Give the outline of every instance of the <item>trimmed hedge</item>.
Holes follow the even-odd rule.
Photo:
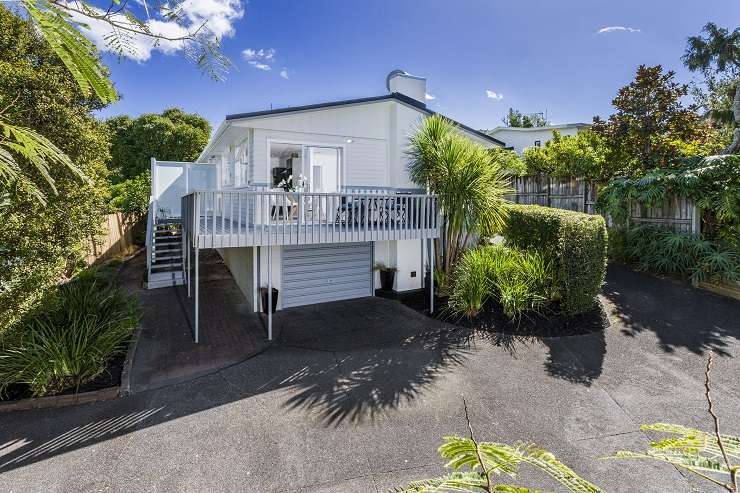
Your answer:
[[[508,244],[519,249],[532,249],[540,251],[547,257],[557,259],[557,283],[562,299],[563,312],[570,314],[583,313],[593,307],[605,277],[608,241],[608,237],[604,219],[600,216],[565,210],[533,205],[509,204],[509,218],[503,232]]]

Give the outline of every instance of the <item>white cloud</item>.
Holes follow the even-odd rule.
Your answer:
[[[150,11],[151,18],[145,21],[151,32],[171,38],[184,37],[197,30],[205,23],[199,35],[221,39],[235,35],[234,22],[243,17],[244,13],[241,0],[186,0],[177,6],[182,21],[178,23]],[[121,31],[120,38],[124,41],[127,48],[120,54],[138,62],[144,62],[150,59],[153,51],[159,51],[165,54],[174,54],[187,47],[185,41],[156,40],[145,35]],[[80,26],[81,31],[102,51],[118,53],[117,49],[111,49],[108,43],[114,29],[106,22],[72,13],[72,20],[90,27]],[[112,16],[117,23],[134,27],[125,16],[120,14]],[[95,9],[98,13],[102,13],[100,9]]]
[[[250,63],[248,64],[255,68],[264,71],[269,71],[273,68],[269,65],[255,60],[251,60],[247,62]]]
[[[274,61],[275,50],[274,48],[254,50],[256,49],[247,48],[242,51],[242,54],[245,60],[254,60],[268,62],[268,63]]]
[[[504,98],[503,94],[490,90],[486,90],[486,96],[491,99],[498,100],[500,100]]]
[[[623,26],[608,26],[602,28],[597,31],[597,34],[606,34],[614,32],[628,32],[632,33],[636,32],[640,33],[642,29]]]
[[[272,48],[264,49],[257,49],[247,48],[242,51],[242,55],[249,65],[257,69],[264,71],[270,71],[275,60],[276,50]],[[287,79],[287,69],[283,69],[280,74],[282,76]],[[282,75],[284,71],[286,75]]]
[[[425,100],[433,100],[437,98],[435,97],[437,96],[426,93],[425,94]]]
[[[280,72],[280,76],[285,79],[288,80],[290,79],[288,70],[287,68],[283,68]]]

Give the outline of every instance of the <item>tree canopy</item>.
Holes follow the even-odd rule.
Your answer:
[[[111,136],[112,145],[110,166],[113,181],[118,182],[134,178],[143,172],[149,170],[151,157],[161,160],[180,161],[194,161],[204,149],[208,141],[210,133],[210,123],[200,115],[188,113],[176,108],[169,108],[158,114],[144,114],[134,119],[125,115],[110,118],[104,122]]]
[[[651,66],[640,65],[632,82],[621,88],[612,103],[617,111],[605,121],[598,117],[594,118],[593,132],[605,141],[607,152],[606,158],[615,174],[641,174],[652,168],[677,166],[680,158],[684,157],[682,150],[686,143],[703,144],[707,136],[706,127],[707,123],[700,118],[694,105],[685,106],[681,99],[688,94],[688,86],[676,82],[674,71],[664,72],[661,65]]]
[[[518,110],[511,108],[509,108],[507,115],[502,120],[505,126],[512,127],[528,128],[545,126],[550,124],[542,113],[524,114]]]
[[[4,327],[41,297],[45,289],[73,271],[83,258],[89,241],[98,233],[102,218],[107,210],[105,192],[107,170],[105,164],[109,157],[109,141],[102,125],[92,116],[92,112],[104,106],[94,94],[84,92],[61,60],[44,40],[31,22],[0,6],[0,97],[6,104],[3,116],[18,126],[43,136],[64,154],[88,178],[84,181],[67,167],[51,166],[47,171],[59,193],[49,193],[46,206],[27,188],[17,182],[5,188],[7,200],[0,210],[0,327]],[[42,179],[39,170],[31,163],[19,158],[23,171],[48,192],[50,185]]]
[[[605,167],[605,150],[603,140],[600,136],[588,130],[578,132],[575,136],[564,136],[554,129],[552,139],[546,142],[543,147],[532,147],[525,150],[524,155],[524,161],[528,174],[546,173],[558,177],[583,177],[593,179],[603,178],[610,176],[610,170]]]
[[[710,104],[710,116],[724,123],[730,123],[734,127],[732,141],[724,150],[723,154],[734,154],[740,152],[740,80],[740,27],[731,32],[725,28],[721,28],[710,22],[705,25],[702,31],[706,36],[693,36],[688,38],[683,60],[689,70],[703,72],[707,79],[707,84],[710,94],[714,94],[715,98],[709,100]]]

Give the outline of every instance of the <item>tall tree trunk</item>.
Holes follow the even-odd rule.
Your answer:
[[[740,152],[740,81],[738,81],[736,87],[733,102],[733,112],[735,124],[735,128],[733,134],[733,139],[730,145],[723,150],[722,154],[736,154]]]

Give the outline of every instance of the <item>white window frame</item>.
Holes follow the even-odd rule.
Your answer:
[[[317,147],[334,148],[339,150],[339,172],[338,187],[340,191],[346,188],[345,178],[346,176],[345,159],[347,146],[344,144],[313,141],[306,141],[268,137],[267,142],[266,162],[268,179],[267,184],[268,188],[272,188],[271,144],[300,145],[301,147],[302,161],[305,165],[305,161],[308,157],[308,153],[307,148],[312,147]],[[307,177],[310,181],[310,175],[311,171],[309,168]]]

